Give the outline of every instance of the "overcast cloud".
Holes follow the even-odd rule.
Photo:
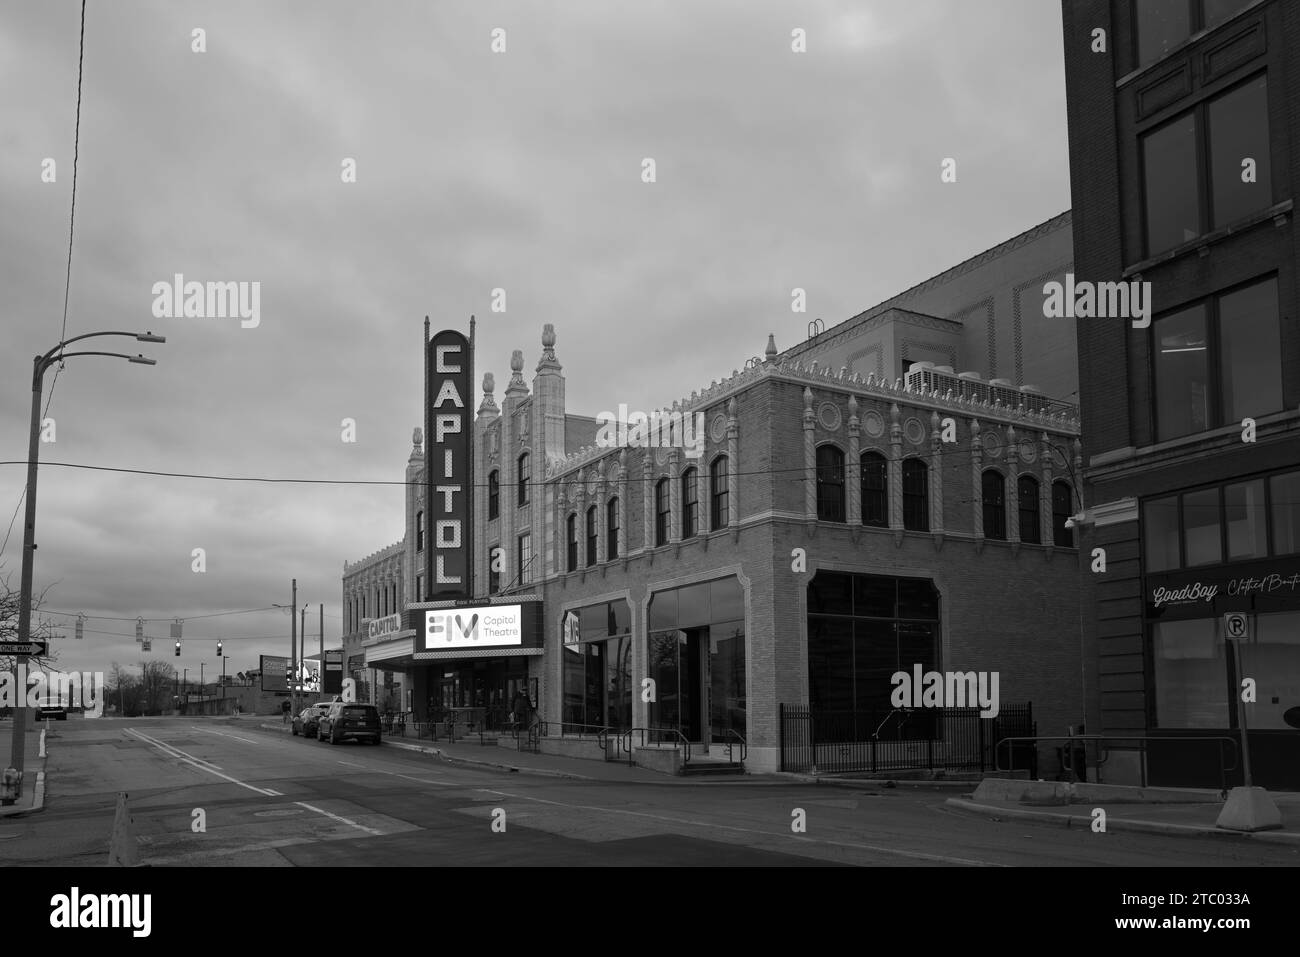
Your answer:
[[[215,475],[401,482],[413,427],[422,425],[421,323],[462,328],[478,316],[477,372],[494,371],[500,402],[513,348],[523,349],[530,384],[544,322],[555,324],[571,413],[663,406],[741,367],[773,334],[782,349],[805,337],[808,318],[835,323],[1070,207],[1059,3],[1049,0],[562,2],[91,2],[87,8],[74,245],[66,333],[151,329],[168,337],[165,346],[104,338],[86,347],[153,355],[156,368],[96,357],[69,360],[50,405],[58,441],[41,446],[42,461]],[[326,646],[339,645],[341,568],[402,536],[401,486],[232,483],[47,466],[39,474],[36,577],[50,609],[123,619],[186,617],[184,655],[174,658],[165,622],[149,625],[154,655],[192,671],[219,672],[214,639],[225,638],[231,673],[256,666],[258,653],[288,654],[289,619],[278,612],[199,619],[199,615],[287,603],[296,576],[315,648],[317,602],[325,602]],[[80,3],[0,1],[0,287],[5,291],[0,389],[0,460],[25,461],[32,357],[60,341],[72,182]],[[152,285],[178,273],[188,280],[261,282],[260,326],[242,329],[239,319],[154,319]],[[62,641],[61,666],[92,671],[141,660],[131,621],[90,620],[85,642]],[[21,496],[24,466],[0,465],[0,540]],[[22,514],[0,559],[17,588]],[[807,289],[809,315],[790,313],[790,289]],[[957,183],[939,182],[944,157],[958,160]],[[494,287],[507,290],[507,313],[489,311]],[[340,441],[342,418],[357,420],[357,443]],[[357,183],[340,182],[343,158],[357,160]],[[207,573],[191,572],[191,549],[206,549]],[[791,53],[794,28],[807,30],[807,54]],[[640,182],[644,157],[656,160],[657,183]],[[40,182],[45,157],[57,160],[57,182]],[[493,28],[506,30],[506,53],[490,52]],[[193,28],[206,30],[207,53],[191,52]]]

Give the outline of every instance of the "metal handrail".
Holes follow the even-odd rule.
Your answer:
[[[744,737],[733,729],[727,728],[724,733],[727,735],[733,736],[740,742],[741,750],[741,755],[740,762],[743,764],[747,756],[747,743]],[[727,739],[728,760],[734,763],[733,742],[729,739]]]
[[[1233,762],[1230,766],[1224,763],[1222,746],[1220,746],[1220,773],[1221,791],[1227,793],[1226,774],[1237,769],[1240,752],[1237,738],[1231,735],[1183,735],[1179,734],[1143,735],[1085,735],[1059,736],[1019,736],[1000,739],[994,747],[994,770],[1002,774],[1013,769],[1001,767],[1000,760],[1001,748],[1004,743],[1061,741],[1067,743],[1066,764],[1072,779],[1078,780],[1073,768],[1072,749],[1068,746],[1074,742],[1084,742],[1085,766],[1087,765],[1087,741],[1096,742],[1097,759],[1094,765],[1099,769],[1109,760],[1111,748],[1101,746],[1102,741],[1139,741],[1143,759],[1141,763],[1142,787],[1147,787],[1146,772],[1146,749],[1148,741],[1228,741],[1233,747]]]
[[[629,757],[629,767],[634,764],[631,739],[634,733],[640,732],[642,737],[642,746],[645,747],[645,734],[648,732],[660,734],[671,734],[676,736],[684,747],[685,756],[683,764],[689,763],[691,754],[690,742],[679,729],[671,728],[647,727],[635,727],[622,732],[618,738],[621,752],[623,740],[626,739],[626,747]]]

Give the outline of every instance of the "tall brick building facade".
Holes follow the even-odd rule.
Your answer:
[[[703,753],[743,737],[753,769],[779,767],[779,705],[888,714],[896,671],[997,672],[1000,707],[1030,703],[1042,734],[1061,733],[1084,718],[1078,551],[1064,521],[1077,510],[1078,409],[1048,393],[1075,390],[1072,322],[1043,319],[1040,286],[1072,267],[1068,212],[782,353],[772,337],[740,368],[664,411],[702,422],[700,446],[606,446],[597,418],[568,414],[556,332],[546,325],[530,389],[518,350],[499,406],[494,375],[486,374],[475,426],[475,596],[540,605],[543,639],[538,648],[417,660],[412,626],[365,645],[367,664],[407,672],[417,719],[480,708],[484,722],[499,719],[521,687],[532,696],[551,732],[592,733],[602,728],[672,727]],[[410,457],[405,572],[414,599],[428,593],[411,575],[424,566],[423,451],[419,435]],[[430,607],[415,599],[407,612]]]
[[[1224,737],[1238,738],[1246,722],[1257,785],[1300,788],[1300,482],[1300,328],[1293,201],[1300,135],[1300,6],[1272,0],[1068,0],[1062,3],[1074,218],[1075,271],[1081,281],[1150,282],[1153,316],[1146,328],[1118,319],[1079,320],[1078,337],[1086,474],[1084,553],[1105,549],[1106,570],[1085,576],[1088,630],[1100,653],[1089,665],[1100,691],[1098,728],[1115,741],[1106,769],[1109,781],[1219,786],[1221,765],[1235,765],[1227,783],[1241,783],[1241,763]],[[1249,636],[1233,644],[1224,614],[1245,613]]]

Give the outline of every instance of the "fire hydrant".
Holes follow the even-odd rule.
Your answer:
[[[22,786],[23,772],[8,766],[0,775],[0,804],[10,805],[16,802],[22,793]]]

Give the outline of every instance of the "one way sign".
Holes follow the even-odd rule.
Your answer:
[[[44,641],[29,641],[27,642],[0,642],[0,654],[11,654],[33,656],[45,656],[48,651],[48,643]]]
[[[1224,617],[1225,635],[1228,640],[1244,640],[1249,638],[1249,628],[1247,615],[1243,613],[1226,613]]]

